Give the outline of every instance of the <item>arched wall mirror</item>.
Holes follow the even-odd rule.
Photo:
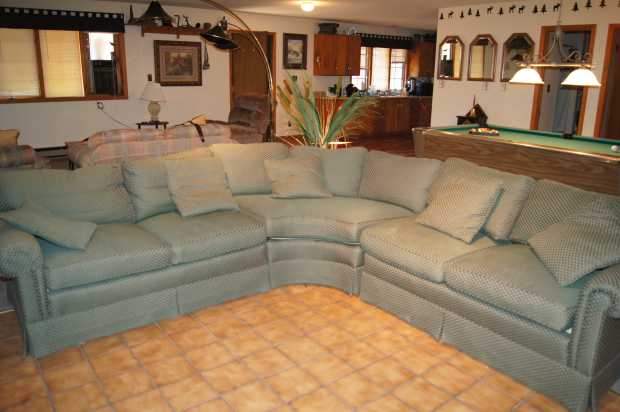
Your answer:
[[[463,43],[458,36],[447,36],[440,45],[438,63],[438,78],[446,80],[460,80],[462,71],[463,49]]]
[[[529,35],[525,33],[514,33],[504,42],[502,58],[501,81],[505,82],[509,81],[520,68],[518,65],[528,61],[533,57],[535,44]]]
[[[476,36],[470,45],[469,52],[469,57],[468,80],[475,81],[494,81],[495,77],[495,64],[497,47],[497,43],[491,35],[487,34],[483,34]]]

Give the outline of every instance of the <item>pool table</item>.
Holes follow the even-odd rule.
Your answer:
[[[486,166],[513,173],[528,175],[538,179],[551,179],[588,190],[612,194],[620,196],[620,152],[612,152],[611,145],[620,145],[620,141],[609,140],[579,136],[568,139],[563,138],[562,134],[505,127],[494,125],[487,126],[499,131],[499,136],[483,136],[470,134],[469,130],[478,125],[462,125],[458,126],[414,129],[415,156],[444,160],[450,157],[458,157]]]

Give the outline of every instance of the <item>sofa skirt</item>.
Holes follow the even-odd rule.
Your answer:
[[[359,245],[350,245],[318,240],[286,239],[272,239],[267,244],[270,267],[270,283],[273,288],[293,284],[314,284],[336,288],[351,294],[359,294],[359,276],[363,262],[363,253]]]
[[[445,285],[429,283],[415,293],[395,284],[390,277],[398,273],[411,279],[416,277],[366,255],[366,264],[360,278],[361,283],[360,297],[365,301],[390,312],[430,334],[440,341],[454,346],[498,370],[511,376],[532,388],[557,400],[573,411],[586,411],[590,397],[591,382],[590,378],[567,366],[568,337],[555,336],[553,331],[548,332],[546,345],[540,345],[540,340],[544,335],[532,335],[531,338],[539,348],[555,356],[549,357],[523,344],[506,332],[509,324],[513,324],[513,330],[516,335],[522,335],[524,328],[531,328],[528,321],[516,319],[509,321],[497,310],[485,305],[488,312],[485,323],[494,318],[502,333],[479,321],[485,317],[475,317],[482,304],[461,296],[461,299],[470,301],[471,308],[463,307],[463,301],[447,309],[442,301],[440,305],[424,296],[429,289],[443,288],[452,293]],[[551,351],[552,345],[556,345],[555,351]]]
[[[73,288],[64,291],[62,305],[56,306],[56,311],[61,309],[65,312],[45,320],[26,324],[27,351],[35,357],[41,357],[67,347],[74,346],[91,339],[109,335],[148,324],[162,319],[171,318],[220,303],[269,290],[269,267],[267,263],[265,245],[203,261],[168,268],[82,288]],[[97,298],[103,295],[107,299],[116,298],[113,302],[101,303]],[[93,300],[94,307],[86,307],[86,301]],[[68,312],[69,307],[81,309]]]

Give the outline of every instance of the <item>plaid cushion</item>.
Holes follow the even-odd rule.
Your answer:
[[[25,145],[21,145],[10,148],[0,149],[0,168],[18,167],[25,165],[30,165],[34,164],[37,157],[33,148],[29,146]]]

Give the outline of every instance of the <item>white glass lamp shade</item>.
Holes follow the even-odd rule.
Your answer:
[[[302,1],[300,7],[301,5],[301,9],[305,12],[312,12],[315,8],[315,2],[313,1]]]
[[[510,80],[509,82],[515,84],[525,84],[538,85],[545,84],[541,77],[538,71],[533,68],[529,67],[525,67],[518,70],[515,74]]]
[[[596,77],[592,70],[585,68],[579,68],[572,71],[561,84],[563,86],[586,87],[601,87],[601,84]]]
[[[165,98],[162,87],[159,83],[150,81],[146,83],[144,88],[140,99],[144,101],[155,102],[165,102]]]

